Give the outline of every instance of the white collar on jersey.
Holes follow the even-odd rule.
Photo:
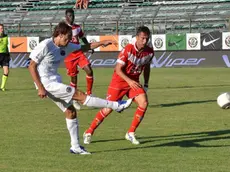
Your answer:
[[[133,44],[136,51],[139,51],[136,46],[136,40]]]
[[[144,47],[143,49],[139,50],[137,49],[136,44],[136,40],[133,45],[134,45],[135,50],[140,53],[146,48]]]

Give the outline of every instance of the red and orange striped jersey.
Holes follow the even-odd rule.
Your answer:
[[[144,68],[147,64],[151,63],[154,53],[153,48],[152,48],[147,45],[142,51],[138,51],[138,50],[136,47],[136,42],[132,42],[131,44],[126,45],[126,46],[120,53],[117,60],[117,63],[123,64],[125,69],[124,72],[128,77],[135,81],[139,82],[139,77],[142,72]],[[128,83],[117,74],[116,71],[114,71],[110,85],[110,87],[121,88],[129,87]]]
[[[72,26],[71,24],[72,30],[72,38],[71,42],[76,44],[80,44],[79,39],[80,38],[84,37],[84,34],[82,30],[80,25],[74,24]]]
[[[85,36],[84,35],[84,34],[80,26],[81,25],[74,24],[69,26],[73,27],[72,28],[72,40],[69,42],[76,44],[80,44],[79,39]],[[76,59],[79,58],[82,53],[82,51],[78,51],[80,50],[76,51],[75,51],[69,54],[65,59],[65,61],[71,61]]]

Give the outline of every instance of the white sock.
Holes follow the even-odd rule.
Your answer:
[[[80,147],[79,142],[78,125],[78,121],[75,117],[75,119],[67,119],[66,117],[66,122],[68,130],[70,135],[71,141],[71,147],[76,150],[77,149]]]
[[[112,101],[110,101],[96,97],[94,97],[87,95],[85,102],[82,104],[89,107],[105,108],[110,108],[114,110],[117,110],[118,106],[118,102]]]

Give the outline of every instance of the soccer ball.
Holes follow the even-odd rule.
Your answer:
[[[228,92],[220,94],[217,98],[217,103],[222,109],[226,109],[230,108],[230,92]]]

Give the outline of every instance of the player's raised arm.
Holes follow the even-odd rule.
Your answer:
[[[85,45],[90,44],[87,39],[86,37],[82,37],[81,39]],[[94,53],[94,49],[90,49],[88,52],[92,54]]]
[[[117,45],[117,42],[113,40],[102,40],[104,41],[89,43],[91,44],[83,45],[81,47],[82,51],[86,52],[91,49],[95,49],[101,46],[107,47],[106,46],[114,44],[115,45]]]
[[[88,39],[87,41],[86,37],[82,37],[81,39],[84,44],[89,44]]]

